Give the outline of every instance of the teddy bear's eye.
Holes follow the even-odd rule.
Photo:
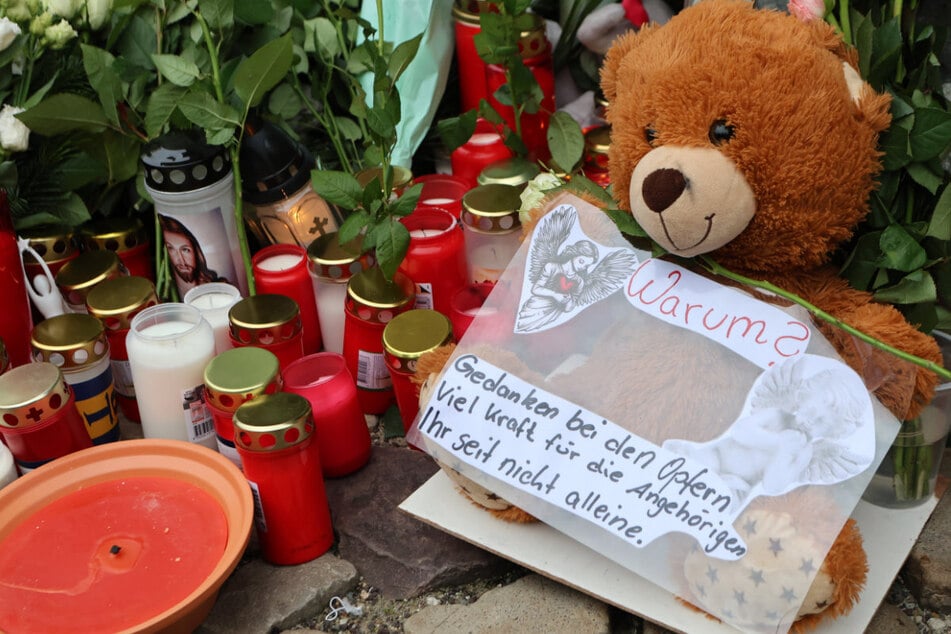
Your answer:
[[[653,146],[654,142],[657,137],[656,131],[649,125],[644,129],[644,135],[645,139],[649,145]]]
[[[735,128],[722,119],[719,119],[714,121],[709,130],[709,138],[711,142],[717,145],[730,141],[734,136]]]

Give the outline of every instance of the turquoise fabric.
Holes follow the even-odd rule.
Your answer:
[[[384,38],[395,45],[410,39],[425,30],[417,55],[397,83],[402,105],[400,122],[397,128],[398,139],[393,155],[392,164],[410,168],[413,155],[427,133],[445,89],[452,61],[454,45],[454,29],[451,12],[453,0],[383,0]],[[363,0],[360,16],[374,25],[378,24],[376,0]],[[372,78],[368,73],[361,80],[369,99],[372,99]]]

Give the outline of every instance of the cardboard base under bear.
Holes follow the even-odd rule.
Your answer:
[[[678,602],[672,594],[545,524],[515,524],[502,521],[474,505],[457,491],[455,486],[443,472],[438,472],[400,505],[400,509],[455,536],[619,608],[678,632],[736,633],[738,629],[716,622]],[[865,631],[949,482],[942,480],[937,485],[938,494],[916,508],[898,510],[882,508],[861,501],[852,515],[859,525],[869,560],[868,582],[857,605],[847,614],[833,621],[823,621],[815,631],[824,634],[848,634]]]

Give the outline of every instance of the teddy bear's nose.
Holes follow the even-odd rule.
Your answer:
[[[642,196],[648,208],[657,213],[662,213],[680,197],[687,185],[686,179],[680,171],[672,168],[663,168],[650,173],[644,180],[642,186]]]

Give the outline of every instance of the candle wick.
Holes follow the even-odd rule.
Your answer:
[[[113,544],[115,545],[112,545],[109,551],[111,555],[116,555],[121,551],[121,547],[117,545]]]

